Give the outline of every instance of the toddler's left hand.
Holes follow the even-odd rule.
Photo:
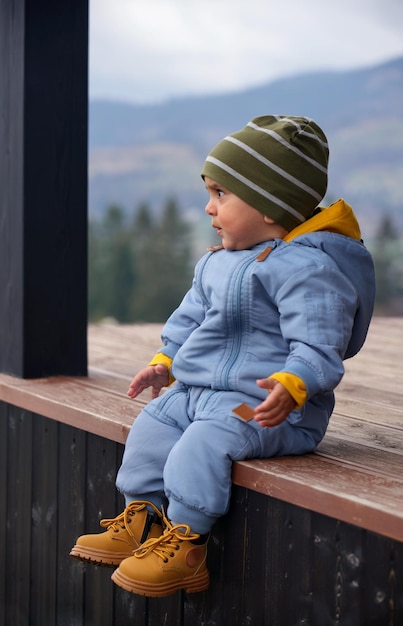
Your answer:
[[[255,409],[255,414],[254,419],[263,427],[272,427],[281,424],[295,407],[296,403],[294,399],[283,385],[274,379],[266,378],[256,380],[258,387],[267,389],[269,393],[267,398],[259,405]]]

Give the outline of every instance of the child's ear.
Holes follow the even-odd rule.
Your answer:
[[[273,219],[266,215],[264,215],[263,218],[264,218],[264,222],[268,224],[273,224],[276,222]]]

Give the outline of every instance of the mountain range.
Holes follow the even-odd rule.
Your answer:
[[[324,206],[341,197],[352,205],[361,223],[364,236],[373,237],[383,216],[389,215],[399,231],[403,232],[403,57],[377,66],[353,71],[307,73],[281,79],[254,88],[236,92],[176,99],[156,104],[142,105],[93,99],[89,105],[89,211],[92,218],[99,217],[108,205],[115,204],[131,214],[142,203],[147,203],[157,216],[168,198],[175,198],[184,214],[197,221],[202,214],[207,196],[199,174],[204,160],[211,147],[228,134],[243,127],[254,116],[268,114],[303,115],[314,119],[325,131],[330,147],[329,184]]]

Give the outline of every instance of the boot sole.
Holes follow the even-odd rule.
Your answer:
[[[117,553],[112,555],[108,552],[90,548],[79,545],[75,545],[70,552],[70,556],[94,564],[102,566],[107,566],[111,567],[120,565],[121,562],[127,558],[133,556],[133,552],[127,553]]]
[[[170,581],[166,583],[147,583],[143,581],[136,581],[124,575],[118,569],[113,572],[111,577],[113,582],[122,588],[132,593],[149,597],[163,597],[168,596],[180,590],[183,590],[188,593],[193,593],[207,590],[209,586],[209,572],[205,571],[197,575],[177,581]]]

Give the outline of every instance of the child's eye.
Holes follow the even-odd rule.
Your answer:
[[[217,194],[220,199],[224,194],[224,191],[223,191],[219,189],[217,189]]]

